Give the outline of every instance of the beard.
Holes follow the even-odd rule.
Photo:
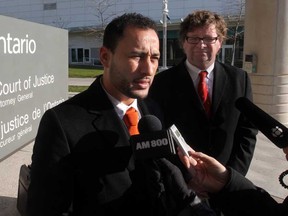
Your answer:
[[[132,76],[129,76],[129,72],[125,73],[121,72],[118,68],[120,67],[116,67],[112,62],[110,69],[110,79],[113,86],[120,92],[127,97],[131,98],[140,99],[145,99],[143,98],[147,97],[149,88],[143,89],[138,87],[133,81]]]

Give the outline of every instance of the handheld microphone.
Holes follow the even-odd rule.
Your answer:
[[[137,159],[143,160],[144,159],[159,158],[166,157],[173,154],[176,154],[174,140],[185,155],[189,156],[188,152],[190,148],[175,125],[173,125],[167,130],[162,130],[162,125],[160,120],[156,116],[150,115],[146,115],[141,118],[138,124],[138,128],[140,135],[135,135],[131,136],[130,140],[135,157]]]
[[[156,158],[160,158],[165,157],[172,154],[176,154],[174,144],[170,132],[166,130],[162,130],[162,125],[160,120],[156,116],[150,115],[144,115],[140,120],[138,124],[139,135],[135,135],[131,136],[130,141],[134,155],[136,159],[141,160]]]
[[[278,147],[281,148],[288,146],[288,130],[285,126],[269,115],[257,106],[254,104],[248,99],[244,97],[240,97],[242,98],[237,99],[235,103],[236,108],[248,118],[266,137]]]

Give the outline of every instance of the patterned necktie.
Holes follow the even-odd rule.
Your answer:
[[[211,106],[208,91],[208,86],[205,79],[207,78],[208,71],[201,71],[199,74],[200,79],[199,80],[198,89],[198,93],[203,103],[204,108],[207,114],[210,115],[210,108]]]
[[[138,114],[137,110],[132,107],[128,109],[125,114],[123,118],[123,120],[127,127],[130,134],[130,135],[134,135],[139,134],[138,127]]]

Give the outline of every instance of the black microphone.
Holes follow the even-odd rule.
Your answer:
[[[153,133],[153,132],[162,130],[162,124],[161,122],[156,116],[152,115],[144,115],[140,120],[138,124],[138,129],[140,134],[147,133]]]
[[[242,98],[237,99],[235,103],[236,108],[247,117],[250,121],[252,123],[272,142],[278,147],[281,148],[288,146],[288,130],[285,126],[265,112],[257,106],[254,104],[248,99],[244,97],[240,97]]]
[[[156,116],[152,115],[144,115],[140,120],[138,124],[139,135],[135,135],[131,136],[130,141],[134,155],[136,160],[144,160],[149,159],[166,157],[173,154],[176,154],[174,143],[171,134],[169,130],[162,130],[162,125],[160,120]]]

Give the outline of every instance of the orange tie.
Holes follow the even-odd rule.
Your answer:
[[[208,86],[205,79],[207,76],[208,72],[206,71],[202,71],[199,73],[200,81],[199,79],[198,89],[198,93],[203,103],[204,108],[207,114],[209,115],[210,113],[210,105],[211,107],[208,91]]]
[[[128,109],[125,114],[123,118],[123,120],[127,127],[129,131],[130,135],[134,135],[139,134],[138,127],[138,114],[137,110],[136,110],[132,107]]]

